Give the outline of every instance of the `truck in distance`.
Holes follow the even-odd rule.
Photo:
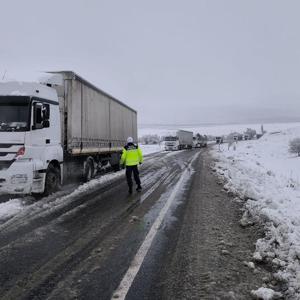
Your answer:
[[[208,139],[206,135],[201,136],[199,135],[195,135],[197,136],[193,137],[193,144],[194,148],[200,148],[207,147],[207,141]]]
[[[60,71],[42,83],[30,83],[8,82],[0,83],[0,193],[17,194],[50,194],[56,191],[66,178],[78,176],[87,181],[94,177],[98,169],[105,165],[109,164],[115,169],[119,169],[120,154],[128,136],[132,136],[137,142],[137,112],[123,103],[101,90],[73,72],[69,71]]]
[[[218,144],[222,144],[223,142],[223,137],[219,136],[218,136],[214,139],[216,139],[216,143]]]
[[[193,145],[193,132],[181,130],[176,131],[176,135],[169,135],[164,138],[164,143],[166,152],[167,151],[177,150],[188,149],[192,149]]]

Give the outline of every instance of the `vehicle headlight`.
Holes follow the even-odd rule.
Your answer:
[[[27,183],[28,179],[28,178],[27,174],[16,174],[17,175],[13,175],[11,178],[11,184],[22,184]]]

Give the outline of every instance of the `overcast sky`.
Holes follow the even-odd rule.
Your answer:
[[[137,0],[87,0],[81,1],[53,0],[49,1],[37,0],[0,0],[1,7],[0,30],[0,75],[10,79],[24,80],[37,78],[37,72],[44,70],[73,70],[96,85],[139,111],[139,123],[182,124],[195,124],[211,122],[246,122],[282,121],[300,119],[300,0],[279,0],[153,0],[149,1]]]

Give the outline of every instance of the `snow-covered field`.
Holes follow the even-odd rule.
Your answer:
[[[182,126],[139,126],[139,137],[150,134],[156,134],[159,136],[164,136],[174,132],[180,129],[194,132],[194,134],[198,133],[203,134],[216,136],[221,135],[226,135],[232,132],[238,132],[243,133],[248,128],[256,129],[257,133],[261,131],[261,124],[230,124],[226,125],[216,125]],[[300,123],[270,123],[266,124],[263,124],[264,130],[269,132],[273,132],[297,126],[300,126]]]
[[[254,222],[258,222],[264,226],[266,233],[265,237],[257,241],[256,250],[253,256],[254,261],[266,261],[276,266],[277,271],[274,275],[275,278],[286,283],[287,289],[285,299],[300,299],[300,182],[300,156],[288,153],[289,141],[296,137],[300,137],[300,126],[292,128],[285,129],[278,133],[268,133],[258,140],[238,142],[236,152],[232,147],[229,151],[226,144],[222,145],[220,151],[216,146],[212,152],[216,160],[216,170],[221,177],[226,179],[225,189],[238,195],[240,199],[245,200],[245,212],[240,224],[245,226]]]

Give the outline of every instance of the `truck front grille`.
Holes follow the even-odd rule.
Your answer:
[[[0,171],[8,169],[14,161],[15,160],[10,160],[12,161],[0,161]]]
[[[24,144],[18,144],[20,143],[17,144],[13,143],[15,144],[7,143],[0,143],[0,148],[10,148],[14,146],[24,146]]]

